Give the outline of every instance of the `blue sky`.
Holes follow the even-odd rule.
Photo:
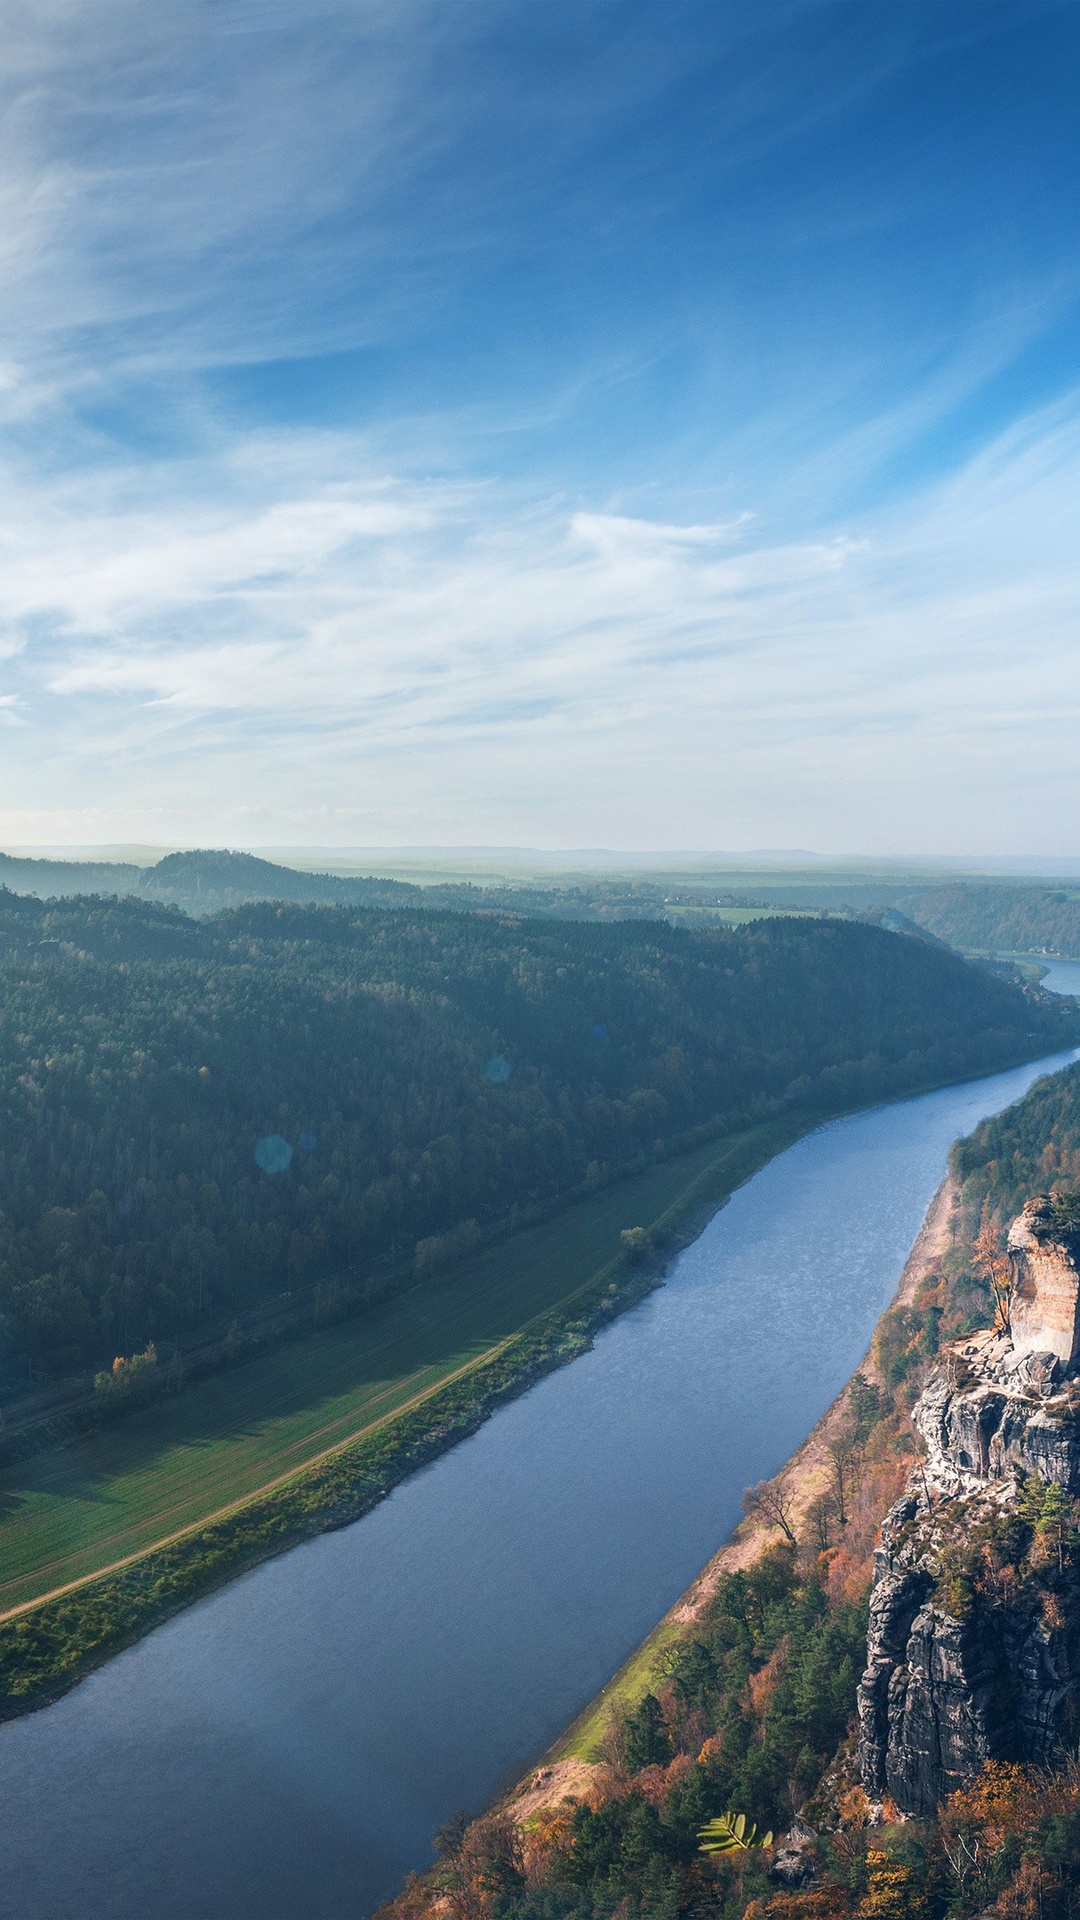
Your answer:
[[[842,852],[1078,852],[1080,483],[1080,6],[1019,0],[552,1],[542,9],[496,0],[259,0],[38,0],[5,24],[0,152],[0,838],[5,843],[488,844],[726,849],[795,845]]]

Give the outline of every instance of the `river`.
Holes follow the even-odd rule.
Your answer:
[[[1080,961],[1072,960],[1047,960],[1037,956],[1032,956],[1046,970],[1040,984],[1050,990],[1061,994],[1080,995]]]
[[[406,1483],[366,1519],[270,1562],[147,1637],[49,1709],[0,1729],[0,1916],[16,1920],[357,1920],[429,1859],[433,1828],[459,1810],[476,1810],[535,1759],[621,1663],[711,1556],[738,1516],[743,1487],[777,1470],[859,1362],[944,1171],[949,1144],[1074,1056],[1062,1056],[831,1122],[755,1174],[678,1259],[664,1286],[606,1330],[589,1353],[501,1411],[474,1437]]]

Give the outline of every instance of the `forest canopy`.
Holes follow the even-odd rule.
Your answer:
[[[109,1361],[342,1269],[395,1261],[412,1282],[414,1249],[445,1237],[452,1248],[678,1149],[698,1137],[794,1110],[824,1113],[1007,1064],[1071,1043],[1078,1019],[1067,1006],[993,976],[928,943],[845,921],[769,919],[738,929],[686,930],[652,922],[566,923],[484,915],[257,904],[195,922],[173,908],[127,899],[41,900],[0,893],[0,1378],[30,1362],[50,1375]]]

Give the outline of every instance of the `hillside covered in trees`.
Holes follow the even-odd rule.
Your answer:
[[[738,930],[685,931],[655,923],[567,924],[461,915],[253,905],[201,923],[145,902],[81,899],[54,904],[0,893],[0,1308],[6,1377],[27,1363],[54,1376],[183,1332],[351,1264],[408,1282],[482,1232],[514,1224],[702,1135],[791,1110],[830,1111],[1048,1051],[1073,1040],[1077,1016],[1059,1002],[992,977],[923,942],[844,922],[769,920]]]
[[[898,904],[917,922],[954,947],[976,952],[1041,953],[1080,957],[1080,893],[1071,890],[1019,885],[958,883],[935,889],[922,889],[899,896]]]
[[[264,899],[313,904],[341,904],[359,906],[398,906],[424,903],[424,888],[388,878],[342,876],[296,870],[245,852],[229,850],[193,850],[167,854],[151,866],[143,867],[131,862],[89,862],[16,856],[0,853],[0,885],[15,893],[45,899],[69,898],[95,893],[175,905],[194,916]]]

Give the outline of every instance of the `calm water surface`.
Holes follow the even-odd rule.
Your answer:
[[[1046,961],[1039,956],[1035,956],[1047,970],[1040,984],[1050,990],[1061,994],[1080,995],[1080,961],[1070,960],[1056,960]]]
[[[476,1809],[531,1762],[612,1673],[721,1543],[738,1514],[742,1489],[781,1465],[858,1363],[945,1168],[949,1143],[1074,1056],[1070,1055],[841,1120],[805,1139],[758,1172],[680,1258],[664,1287],[602,1334],[594,1350],[499,1413],[480,1433],[402,1487],[365,1520],[272,1562],[148,1637],[50,1709],[0,1730],[0,1916],[23,1920],[357,1920],[429,1858],[432,1829],[459,1809]]]

